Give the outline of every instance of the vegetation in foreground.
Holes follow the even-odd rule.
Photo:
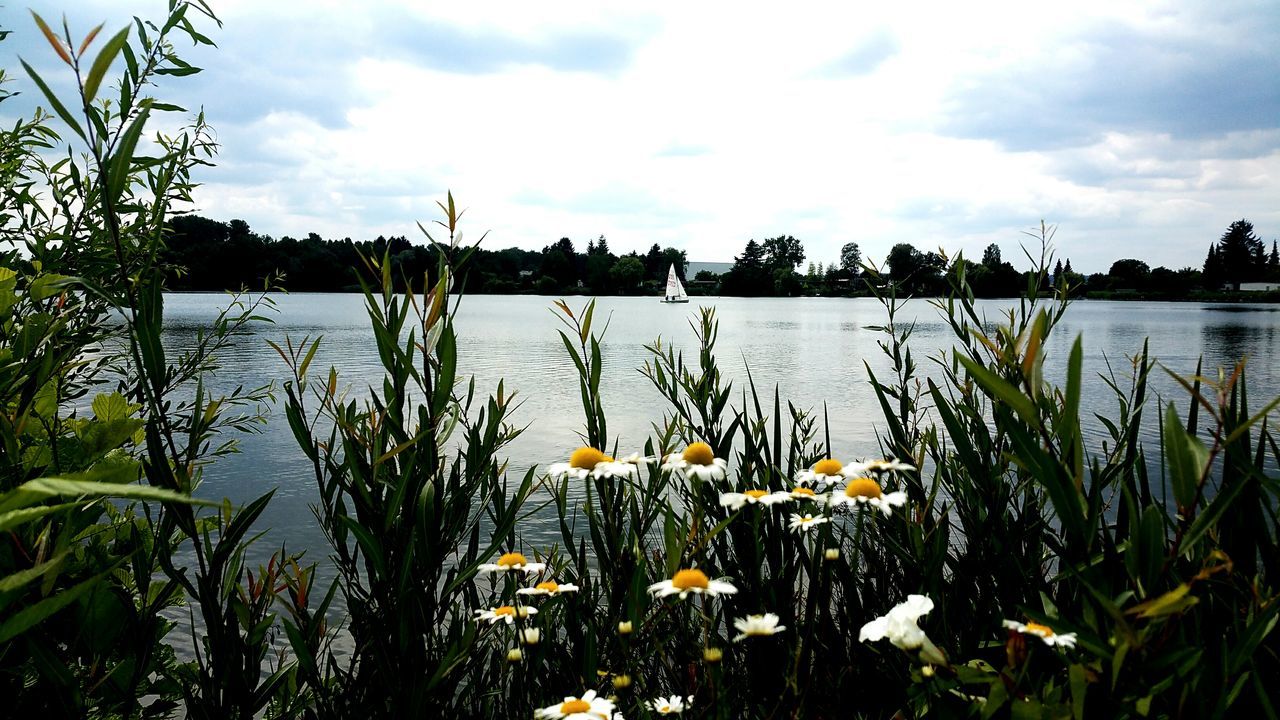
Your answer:
[[[25,68],[69,133],[66,143],[43,114],[4,132],[0,297],[0,688],[17,717],[518,717],[591,719],[625,717],[1276,717],[1269,680],[1279,675],[1275,467],[1280,454],[1268,420],[1277,403],[1251,404],[1242,366],[1182,378],[1186,399],[1152,409],[1146,383],[1156,364],[1139,350],[1125,374],[1108,377],[1117,398],[1102,449],[1084,446],[1080,410],[1082,339],[1076,338],[1063,387],[1043,380],[1044,346],[1067,307],[1067,287],[1040,298],[1047,261],[1027,284],[1027,297],[996,324],[978,315],[964,265],[937,308],[955,331],[956,349],[937,359],[941,380],[921,379],[894,285],[886,286],[880,344],[894,371],[871,379],[880,407],[879,448],[853,448],[826,433],[825,413],[847,411],[836,397],[817,415],[755,386],[734,387],[719,374],[714,310],[695,315],[696,353],[655,341],[643,371],[670,406],[644,448],[620,448],[610,434],[594,308],[557,303],[568,366],[576,370],[584,418],[581,445],[516,478],[506,472],[514,394],[503,387],[482,398],[457,362],[454,282],[475,251],[461,246],[453,198],[442,204],[444,230],[429,292],[397,295],[389,257],[367,259],[365,300],[384,375],[365,395],[347,393],[339,370],[312,367],[319,337],[279,348],[292,373],[282,406],[318,489],[316,516],[330,541],[335,580],[318,584],[316,567],[282,549],[260,568],[244,560],[270,493],[242,507],[193,499],[203,470],[256,423],[272,388],[213,396],[202,383],[227,339],[250,328],[263,301],[239,296],[189,353],[164,348],[162,253],[172,208],[190,201],[193,173],[213,151],[202,121],[139,152],[150,115],[175,109],[138,94],[158,77],[195,71],[174,54],[171,33],[207,42],[192,22],[209,8],[175,0],[162,26],[142,22],[100,42],[40,28],[77,77],[78,96],[59,99],[29,67]],[[546,548],[521,540],[532,513],[552,513],[562,541]],[[1159,449],[1141,443],[1140,423],[1156,411],[1162,431]],[[117,85],[103,84],[113,57],[127,59]]]

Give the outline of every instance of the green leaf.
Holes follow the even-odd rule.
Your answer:
[[[134,152],[141,134],[149,117],[150,106],[149,101],[144,101],[141,109],[131,124],[121,136],[116,154],[109,162],[108,190],[110,199],[114,202],[119,199],[123,192],[131,166]]]
[[[42,577],[47,573],[58,568],[62,560],[70,551],[64,549],[46,561],[38,564],[33,567],[12,573],[0,579],[0,594],[7,593],[18,589]]]
[[[84,101],[87,106],[94,98],[105,74],[127,40],[130,29],[127,25],[109,40],[98,54],[93,63],[85,80],[84,87]]]
[[[184,494],[160,488],[141,485],[123,485],[60,477],[45,477],[28,481],[16,488],[0,495],[0,513],[30,507],[48,498],[57,497],[114,497],[126,499],[149,500],[217,507],[218,503],[197,499]]]
[[[45,96],[55,113],[82,139],[87,141],[87,137],[83,129],[35,70],[24,61],[20,60],[22,66]]]
[[[1186,583],[1182,583],[1176,588],[1155,599],[1140,604],[1126,611],[1127,614],[1135,614],[1143,618],[1152,618],[1163,617],[1179,613],[1198,603],[1199,599],[1189,594],[1190,586]]]
[[[1169,467],[1171,483],[1177,505],[1182,509],[1189,508],[1195,500],[1196,492],[1209,458],[1209,452],[1201,441],[1187,433],[1178,417],[1174,404],[1170,402],[1167,407],[1162,430],[1163,434],[1165,457]]]
[[[1024,421],[1033,428],[1040,428],[1040,420],[1033,401],[1008,382],[970,358],[957,354],[956,358],[959,362],[981,387],[1014,410]]]
[[[33,300],[40,301],[59,294],[73,278],[62,275],[49,273],[40,275],[30,283],[29,291]]]
[[[119,561],[101,573],[55,595],[46,598],[12,615],[0,624],[0,643],[4,643],[27,631],[91,590],[96,583],[117,567],[123,561]]]

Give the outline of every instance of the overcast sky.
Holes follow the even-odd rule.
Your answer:
[[[790,234],[802,239],[810,260],[831,262],[850,240],[878,261],[897,241],[974,255],[995,241],[1010,260],[1040,219],[1058,225],[1056,249],[1080,271],[1103,271],[1118,257],[1135,257],[1172,267],[1201,264],[1207,248],[1235,218],[1248,217],[1268,244],[1280,234],[1280,2],[924,2],[747,4],[703,2],[352,2],[348,0],[212,0],[225,26],[200,28],[221,47],[188,54],[205,72],[161,84],[159,96],[205,110],[222,146],[217,167],[199,174],[198,212],[219,219],[242,218],[272,236],[418,236],[415,221],[439,217],[433,203],[452,188],[473,240],[488,229],[487,247],[539,248],[567,235],[580,247],[602,233],[618,253],[656,243],[684,248],[692,261],[731,261],[748,239]],[[134,13],[160,20],[166,4],[158,1],[80,0],[32,5],[48,18],[66,13],[76,35],[102,21],[121,27]],[[19,54],[52,78],[65,75],[18,2],[0,9],[0,24],[16,32],[0,49],[11,72]],[[0,106],[0,121],[27,112],[38,91],[15,72],[23,98]]]

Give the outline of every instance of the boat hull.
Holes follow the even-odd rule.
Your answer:
[[[668,304],[685,304],[689,303],[689,299],[664,299],[666,298],[660,300],[661,303]]]

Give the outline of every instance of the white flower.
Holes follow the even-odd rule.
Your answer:
[[[666,698],[660,697],[654,700],[646,701],[646,706],[650,708],[655,714],[682,714],[686,708],[686,705],[692,702],[692,696],[683,697],[675,695]]]
[[[520,618],[524,619],[538,612],[536,608],[521,606],[513,606],[505,605],[499,607],[483,610],[476,610],[477,621],[488,621],[491,625],[501,621],[512,625],[518,613]]]
[[[913,594],[908,596],[907,600],[895,606],[885,615],[865,624],[860,630],[859,637],[861,642],[876,641],[887,638],[895,646],[905,650],[910,650],[920,648],[928,643],[928,639],[917,623],[918,619],[933,609],[934,603],[927,596]]]
[[[552,580],[542,582],[533,587],[527,587],[518,589],[516,594],[529,595],[540,595],[555,596],[565,593],[577,592],[580,588],[574,584],[560,584]]]
[[[589,690],[580,697],[566,697],[563,702],[547,707],[535,710],[534,716],[536,720],[613,720],[615,707],[613,702],[605,698],[597,696],[595,690]]]
[[[727,461],[715,457],[712,448],[705,442],[696,442],[691,444],[680,454],[667,455],[661,468],[665,471],[677,471],[687,477],[699,480],[716,480],[723,479],[727,473]]]
[[[684,600],[690,593],[717,596],[723,594],[733,594],[737,592],[736,587],[725,581],[709,579],[700,569],[684,569],[676,572],[672,579],[662,581],[648,586],[648,592],[660,597],[677,594]]]
[[[518,648],[513,648],[507,651],[506,658],[508,661],[513,663],[520,662],[523,658],[523,652]]]
[[[1013,620],[1003,620],[1003,626],[1019,633],[1033,635],[1039,638],[1046,644],[1052,646],[1059,646],[1067,648],[1074,648],[1077,638],[1076,633],[1066,633],[1058,634],[1051,628],[1045,625],[1034,622],[1024,624]]]
[[[783,500],[811,501],[820,504],[825,503],[827,499],[825,495],[819,495],[811,488],[802,485],[796,487],[789,491],[778,491],[773,494]]]
[[[643,456],[638,453],[633,453],[627,456],[608,461],[596,466],[596,470],[604,474],[616,477],[625,477],[631,479],[638,479],[640,466],[657,462],[660,458]]]
[[[758,504],[766,506],[788,501],[791,497],[787,494],[771,493],[763,490],[753,489],[739,493],[735,492],[721,493],[719,500],[720,505],[735,510],[739,509],[748,504],[753,505]]]
[[[849,477],[860,475],[870,472],[900,472],[917,470],[915,466],[896,460],[877,459],[873,460],[850,463],[845,469]]]
[[[789,526],[791,530],[797,533],[807,532],[821,524],[829,522],[827,518],[819,516],[815,517],[811,515],[803,515],[793,513],[790,516]]]
[[[532,646],[539,644],[541,637],[540,629],[533,627],[525,628],[521,631],[521,639],[524,644]]]
[[[589,447],[580,447],[571,454],[568,462],[555,463],[549,466],[548,471],[549,475],[557,479],[567,476],[582,480],[591,477],[595,478],[608,477],[634,477],[637,473],[636,464],[618,461],[595,448]]]
[[[478,568],[479,572],[515,572],[522,571],[529,574],[533,574],[543,571],[546,567],[544,563],[528,562],[524,555],[520,553],[513,552],[502,555],[495,564],[481,564]]]
[[[802,471],[796,475],[795,480],[796,484],[802,486],[812,485],[820,490],[824,490],[830,486],[844,481],[853,475],[850,470],[839,461],[831,458],[826,458],[816,463],[811,469]]]
[[[773,613],[766,613],[762,615],[750,615],[746,617],[735,619],[734,626],[740,633],[733,638],[735,642],[751,637],[771,636],[784,630],[786,626],[778,625],[779,617]]]
[[[860,503],[867,503],[879,509],[886,516],[890,516],[892,512],[892,507],[905,505],[907,498],[906,493],[902,491],[883,493],[879,484],[874,480],[863,476],[850,481],[843,491],[834,491],[829,498],[834,508],[843,505],[853,506]]]

